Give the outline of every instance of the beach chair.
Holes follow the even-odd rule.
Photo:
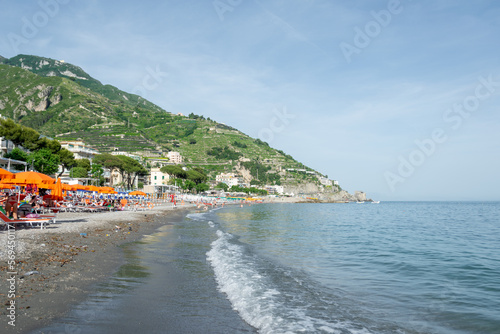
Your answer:
[[[37,226],[41,228],[39,229],[44,229],[48,225],[55,222],[55,218],[43,217],[45,218],[28,218],[12,219],[7,216],[7,215],[0,211],[0,220],[2,220],[5,224],[9,225],[14,224],[20,224],[26,226],[35,227]]]

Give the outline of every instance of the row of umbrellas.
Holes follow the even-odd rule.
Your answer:
[[[111,187],[85,186],[77,184],[78,185],[71,185],[62,183],[60,178],[56,180],[44,174],[32,171],[16,173],[16,174],[10,172],[0,167],[0,189],[12,189],[14,185],[23,186],[30,184],[31,185],[36,185],[40,188],[51,189],[53,198],[62,199],[63,195],[63,191],[78,191],[80,190],[97,192],[107,194],[117,194],[117,192]],[[135,195],[146,196],[146,193],[139,191],[134,191],[129,193],[129,195]]]

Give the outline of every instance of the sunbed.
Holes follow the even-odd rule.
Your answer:
[[[14,224],[22,224],[26,226],[28,225],[31,227],[39,226],[41,230],[42,229],[46,228],[46,226],[50,224],[55,222],[55,218],[28,218],[12,219],[10,218],[2,212],[0,210],[0,220],[2,220],[5,224],[9,225]]]

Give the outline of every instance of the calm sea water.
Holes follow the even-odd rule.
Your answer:
[[[500,203],[428,202],[388,202],[377,204],[309,204],[257,205],[242,208],[234,207],[218,211],[216,221],[217,238],[208,254],[208,258],[214,268],[218,284],[244,319],[264,333],[285,332],[361,333],[500,333]]]
[[[240,207],[232,206],[207,212],[191,213],[182,221],[162,228],[160,232],[126,248],[128,262],[112,280],[100,286],[88,301],[76,307],[70,315],[47,328],[45,332],[71,331],[95,333],[151,332],[168,333],[398,333],[500,333],[500,202],[383,202],[379,204],[265,204]]]

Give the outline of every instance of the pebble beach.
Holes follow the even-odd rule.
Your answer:
[[[170,219],[174,220],[185,215],[190,205],[175,207],[168,203],[146,211],[121,211],[98,213],[90,213],[62,212],[58,214],[56,224],[51,224],[45,229],[32,228],[0,232],[0,270],[2,279],[0,283],[0,300],[2,304],[0,329],[1,333],[26,333],[42,327],[55,318],[63,316],[72,305],[82,300],[91,292],[94,285],[110,276],[122,264],[123,256],[120,245],[138,240],[144,236],[152,233]]]

